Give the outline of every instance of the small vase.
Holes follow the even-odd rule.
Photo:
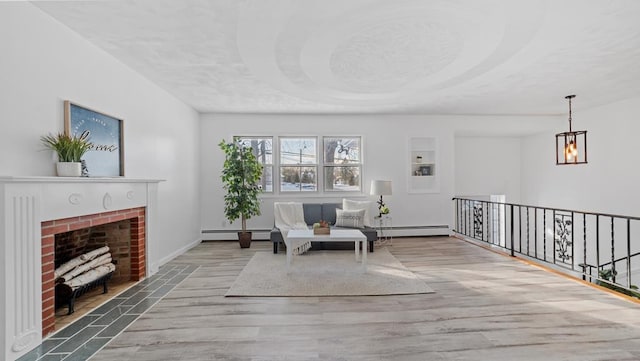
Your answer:
[[[58,162],[56,165],[57,175],[63,177],[80,177],[82,168],[80,162]]]

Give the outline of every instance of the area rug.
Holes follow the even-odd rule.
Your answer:
[[[260,252],[256,253],[239,275],[225,296],[350,296],[414,294],[435,292],[405,267],[384,247],[368,254],[367,272],[363,274],[360,262],[356,263],[353,251],[314,251],[294,257],[291,270],[287,275],[286,268],[286,255],[282,253]]]

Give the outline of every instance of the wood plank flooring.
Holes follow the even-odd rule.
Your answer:
[[[430,237],[395,239],[389,250],[408,268],[421,277],[437,293],[405,296],[227,298],[223,295],[255,252],[271,252],[271,242],[254,242],[250,249],[240,249],[236,242],[206,242],[173,261],[201,267],[91,359],[95,361],[130,360],[476,360],[640,360],[640,305],[454,238]]]

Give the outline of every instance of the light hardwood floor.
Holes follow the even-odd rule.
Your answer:
[[[250,249],[241,250],[235,242],[205,242],[172,262],[201,265],[198,270],[91,359],[95,361],[130,360],[471,360],[640,360],[640,305],[510,258],[489,251],[455,238],[431,237],[397,239],[389,249],[404,265],[422,278],[437,293],[416,295],[363,297],[227,298],[223,296],[254,252],[271,252],[271,242],[254,242]]]

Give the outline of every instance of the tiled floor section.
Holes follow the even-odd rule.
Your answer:
[[[75,311],[72,315],[67,315],[68,307],[61,307],[57,309],[55,313],[56,317],[55,324],[56,330],[60,330],[71,324],[77,320],[83,317],[90,312],[112,298],[128,289],[138,283],[134,281],[128,281],[123,283],[115,282],[111,279],[108,285],[108,293],[104,294],[102,287],[98,287],[84,294],[76,300],[74,306]]]
[[[86,360],[103,347],[135,320],[160,300],[198,268],[198,266],[190,265],[166,265],[160,269],[158,273],[147,279],[140,282],[101,306],[45,340],[41,345],[22,357],[17,361],[52,361],[56,360],[75,361]]]

